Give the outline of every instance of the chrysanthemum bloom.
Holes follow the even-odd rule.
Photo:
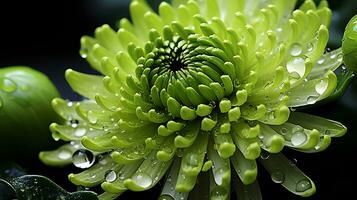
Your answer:
[[[343,63],[341,49],[324,53],[328,38],[328,28],[331,18],[331,12],[324,0],[317,7],[312,0],[307,0],[294,12],[296,0],[225,0],[177,0],[170,4],[162,2],[157,15],[144,1],[137,0],[130,3],[131,21],[122,18],[117,34],[107,24],[97,29],[94,38],[85,36],[81,39],[81,56],[103,75],[90,75],[77,72],[70,69],[66,71],[66,79],[74,90],[87,99],[80,102],[70,102],[60,99],[53,100],[53,108],[68,122],[61,125],[52,123],[53,138],[70,142],[54,151],[40,153],[40,158],[48,165],[62,166],[73,163],[77,168],[88,168],[79,174],[70,174],[69,178],[74,184],[91,187],[101,184],[105,192],[99,196],[102,200],[116,198],[126,190],[141,191],[150,189],[163,179],[162,199],[184,199],[200,191],[201,198],[229,199],[231,189],[237,191],[238,197],[243,199],[261,194],[257,182],[257,160],[271,175],[273,181],[280,184],[296,195],[309,196],[315,192],[314,183],[289,160],[280,153],[284,146],[305,153],[319,152],[327,148],[333,137],[343,136],[347,129],[340,123],[296,111],[292,108],[313,104],[327,97],[334,91],[337,81],[334,71]],[[206,181],[196,184],[198,178]]]

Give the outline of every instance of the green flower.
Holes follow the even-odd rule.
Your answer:
[[[188,195],[208,196],[212,199],[229,199],[231,188],[235,190],[239,198],[248,199],[261,194],[257,181],[257,159],[271,175],[274,182],[279,183],[296,195],[309,196],[315,192],[315,184],[289,160],[280,153],[284,146],[301,152],[312,153],[319,152],[327,148],[332,138],[344,135],[347,129],[340,123],[319,117],[294,111],[296,107],[313,104],[329,96],[335,89],[337,80],[334,72],[342,63],[342,49],[325,52],[328,36],[328,28],[331,18],[331,11],[324,0],[317,7],[312,0],[306,0],[298,10],[293,11],[296,1],[276,0],[245,1],[241,0],[174,0],[172,4],[160,3],[158,15],[142,0],[134,0],[130,6],[132,23],[126,19],[121,19],[119,32],[115,32],[107,25],[97,28],[94,38],[85,36],[81,39],[81,56],[103,75],[88,75],[70,69],[66,71],[66,79],[74,90],[87,99],[80,102],[71,102],[60,99],[53,100],[53,108],[67,121],[66,125],[52,124],[53,138],[69,142],[55,151],[41,152],[40,157],[44,163],[57,166],[70,164],[87,169],[78,174],[70,174],[69,178],[74,184],[91,187],[101,184],[104,192],[99,199],[110,199],[118,197],[126,190],[141,191],[151,189],[165,176],[161,199],[187,199]]]

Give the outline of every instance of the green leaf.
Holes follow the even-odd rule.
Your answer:
[[[4,181],[1,181],[1,179],[7,180],[24,175],[26,174],[25,170],[18,165],[12,162],[6,161],[1,161],[0,164],[0,199],[14,199],[15,195],[14,192],[9,184]]]
[[[43,176],[37,175],[26,175],[7,181],[1,179],[0,182],[9,185],[14,191],[18,200],[36,199],[41,200],[47,199],[70,200],[78,200],[82,199],[91,200],[98,200],[96,193],[88,191],[82,191],[70,193],[65,190],[49,179]]]

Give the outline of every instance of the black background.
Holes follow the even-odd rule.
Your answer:
[[[52,0],[50,1],[2,1],[0,7],[0,66],[24,65],[30,66],[47,74],[59,89],[64,98],[75,100],[80,98],[68,86],[63,77],[65,69],[71,68],[81,71],[95,73],[79,55],[79,40],[82,35],[92,35],[96,27],[106,23],[115,28],[117,20],[123,17],[128,17],[128,1],[122,0]],[[342,138],[335,138],[330,146],[326,151],[316,154],[304,154],[287,150],[283,151],[288,157],[297,159],[299,168],[313,179],[317,187],[317,193],[308,199],[324,200],[329,199],[356,199],[355,195],[357,167],[357,155],[356,151],[357,141],[357,83],[355,79],[348,91],[340,100],[314,108],[308,108],[303,111],[312,113],[342,122],[349,128],[348,133]],[[346,23],[346,19],[357,13],[356,0],[349,1],[333,1],[332,6],[343,11],[336,17],[334,21],[330,46],[335,47],[340,40],[341,33]],[[259,172],[259,180],[264,199],[302,199],[289,193],[279,185],[272,183],[268,174],[262,168]],[[76,189],[67,181],[65,173],[72,168],[60,169],[55,169],[44,166],[39,163],[20,163],[32,173],[45,174],[69,190]],[[124,195],[122,199],[136,199],[145,195],[146,199],[155,199],[161,189],[157,188],[149,192],[136,194],[130,193]],[[157,5],[157,1],[152,3]]]

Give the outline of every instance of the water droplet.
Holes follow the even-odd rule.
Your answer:
[[[10,93],[14,92],[17,88],[17,86],[15,82],[8,78],[3,78],[0,82],[0,89],[1,89],[6,92],[9,93]]]
[[[79,54],[80,52],[81,57],[83,58],[87,58],[88,54],[88,49],[86,48],[81,48]]]
[[[221,168],[215,169],[214,173],[214,177],[215,181],[217,184],[218,185],[222,185],[223,181],[223,179],[225,172],[229,171],[227,167],[223,167]]]
[[[306,142],[307,138],[306,134],[303,132],[297,131],[299,132],[296,132],[292,135],[291,140],[292,145],[295,146],[299,146]]]
[[[289,163],[291,165],[295,166],[297,164],[297,160],[298,159],[294,158],[290,160]]]
[[[187,165],[189,165],[191,167],[197,167],[198,165],[198,159],[197,154],[193,153],[191,153],[187,155],[186,160]]]
[[[63,149],[62,151],[61,149],[58,155],[58,158],[64,160],[70,159],[72,157],[72,153],[70,151],[66,150]]]
[[[304,192],[312,188],[312,186],[311,182],[307,179],[302,179],[304,180],[300,180],[297,184],[296,187],[296,191],[299,192]]]
[[[75,119],[71,119],[69,122],[72,128],[74,128],[78,127],[79,121]]]
[[[288,132],[286,128],[282,128],[280,131],[282,135],[284,135]]]
[[[320,95],[324,94],[328,87],[328,83],[327,81],[323,79],[322,81],[321,79],[319,83],[315,85],[315,88],[316,92]]]
[[[95,160],[95,158],[92,152],[88,150],[84,149],[79,149],[81,150],[77,150],[73,155],[73,163],[76,167],[81,168],[83,169],[88,168],[92,166]]]
[[[111,170],[107,171],[105,174],[105,178],[106,182],[109,182],[110,183],[115,181],[117,177],[117,175],[115,171]]]
[[[92,112],[94,111],[88,111],[87,117],[90,123],[94,124],[97,123],[97,116],[94,116],[96,115]]]
[[[72,107],[73,106],[73,102],[68,102],[67,105],[68,107]]]
[[[309,96],[307,99],[307,104],[313,104],[317,101],[318,97],[319,96]]]
[[[324,133],[326,135],[330,135],[331,133],[331,131],[329,130],[325,130]]]
[[[84,128],[78,128],[74,131],[74,135],[78,137],[82,137],[83,136],[86,134],[86,129]]]
[[[292,45],[290,51],[291,56],[298,56],[302,53],[302,49],[300,45],[301,44],[296,43]]]
[[[281,29],[280,27],[275,30],[278,32],[282,32],[282,27]]]
[[[271,173],[271,178],[273,182],[280,184],[284,182],[285,178],[285,177],[284,173],[280,170],[276,170]]]
[[[343,54],[339,54],[337,57],[337,61],[340,62],[344,61],[343,60]]]
[[[179,148],[181,149],[177,149],[176,154],[178,157],[183,157],[183,149]]]
[[[60,138],[60,135],[57,131],[52,134],[52,138],[56,141],[58,141],[62,138]]]
[[[303,76],[305,72],[305,62],[303,58],[297,57],[296,58],[292,58],[286,65],[287,69],[290,74],[294,76],[299,76],[296,78],[299,78]]]
[[[99,161],[100,164],[102,165],[106,165],[108,162],[109,161],[105,158],[101,158]]]
[[[320,65],[323,64],[325,62],[325,58],[323,57],[321,58],[316,62]]]
[[[102,127],[103,131],[107,131],[105,132],[109,131],[109,128],[107,126],[104,126]]]
[[[211,196],[210,199],[214,199],[219,200],[227,199],[228,192],[222,187],[216,187],[211,191],[210,196]]]
[[[313,43],[309,42],[307,45],[307,51],[310,52],[312,51],[314,47]]]
[[[269,152],[265,151],[261,151],[260,157],[262,157],[260,158],[265,160],[269,158],[270,154]]]
[[[331,59],[335,59],[337,56],[337,54],[336,53],[332,53],[330,56]]]
[[[147,187],[151,186],[152,182],[152,178],[148,175],[145,173],[141,172],[137,174],[132,177],[132,179],[134,182],[134,183],[143,188],[147,188]]]

